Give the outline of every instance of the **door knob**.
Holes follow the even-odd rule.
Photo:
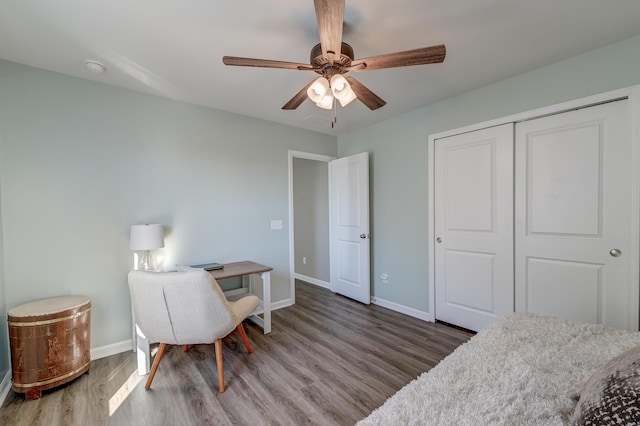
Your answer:
[[[366,237],[366,234],[360,234],[360,238],[363,239],[367,238]]]
[[[616,257],[620,257],[622,254],[621,250],[617,249],[613,249],[609,252],[611,256]]]
[[[437,237],[436,240],[439,244],[440,243],[442,242],[442,238],[441,237]]]

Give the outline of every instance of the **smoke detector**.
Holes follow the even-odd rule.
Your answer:
[[[97,74],[101,74],[106,71],[106,67],[101,63],[97,61],[89,59],[84,61],[84,63],[88,70],[92,72]]]

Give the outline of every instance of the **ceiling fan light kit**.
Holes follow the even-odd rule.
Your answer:
[[[330,93],[330,84],[328,80],[324,77],[320,77],[311,84],[307,91],[308,96],[314,103],[318,104],[327,93]]]
[[[223,64],[231,66],[247,66],[312,71],[318,73],[321,77],[309,83],[281,108],[287,110],[295,110],[308,98],[320,108],[327,109],[334,107],[336,99],[344,107],[357,98],[372,111],[385,106],[386,102],[353,77],[343,75],[351,71],[358,72],[399,67],[438,63],[443,62],[447,53],[444,45],[440,45],[381,55],[355,60],[353,48],[342,40],[345,0],[314,0],[314,4],[320,39],[320,43],[313,47],[311,51],[309,64],[250,58],[223,56]]]
[[[330,81],[325,77],[320,77],[313,82],[306,91],[308,97],[312,101],[319,107],[323,109],[331,109],[335,100],[339,101],[342,107],[344,107],[354,100],[356,96],[346,79],[340,73],[332,76]]]
[[[332,109],[334,105],[334,99],[331,93],[329,91],[320,101],[315,104],[320,108],[328,110]]]
[[[340,103],[342,107],[346,106],[354,100],[356,96],[349,84],[343,75],[339,74],[334,74],[336,75],[332,76],[330,84],[333,95]]]

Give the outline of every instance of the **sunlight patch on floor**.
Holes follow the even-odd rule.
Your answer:
[[[133,372],[125,382],[118,390],[109,400],[109,416],[111,417],[117,410],[120,406],[133,391],[143,378],[144,376],[139,376],[137,370],[134,370]]]

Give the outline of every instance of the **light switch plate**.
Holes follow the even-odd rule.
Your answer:
[[[282,230],[283,228],[283,221],[281,220],[271,220],[271,230]]]

